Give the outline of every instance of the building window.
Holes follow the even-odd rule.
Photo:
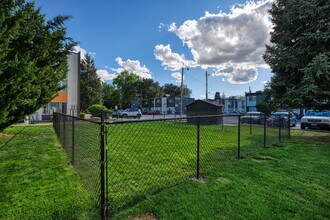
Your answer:
[[[249,96],[249,101],[256,101],[256,96]]]

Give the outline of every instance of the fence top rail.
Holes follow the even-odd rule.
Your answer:
[[[164,118],[152,119],[134,120],[121,121],[105,122],[105,124],[116,124],[133,123],[149,122],[160,121],[175,121],[191,119],[204,118],[210,118],[221,117],[219,118],[228,117],[237,117],[242,115],[201,115],[199,116],[194,116],[180,117]]]
[[[98,124],[100,125],[102,123],[95,121],[93,121],[86,119],[74,116],[65,114],[64,113],[54,112],[53,113],[54,116],[56,114],[68,117],[75,118],[75,119],[88,122]]]

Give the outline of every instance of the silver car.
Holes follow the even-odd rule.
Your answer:
[[[301,129],[305,129],[306,127],[311,128],[317,128],[326,129],[330,129],[330,111],[314,111],[310,110],[306,112],[306,114],[302,117],[301,122]]]

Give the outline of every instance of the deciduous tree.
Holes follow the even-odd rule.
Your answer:
[[[165,84],[162,86],[164,95],[168,95],[172,97],[180,97],[181,95],[181,87],[175,85],[171,83],[167,84]],[[192,90],[190,89],[185,85],[183,87],[183,97],[190,97]]]

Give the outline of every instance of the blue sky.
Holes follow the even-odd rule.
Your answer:
[[[100,77],[108,83],[121,71],[125,69],[132,71],[143,77],[152,78],[161,84],[170,83],[180,85],[181,71],[182,66],[189,66],[189,70],[184,73],[184,82],[192,91],[192,98],[205,98],[205,71],[209,72],[209,98],[213,98],[216,91],[224,92],[226,96],[235,95],[243,95],[250,87],[252,91],[262,90],[265,82],[270,80],[271,71],[262,59],[265,44],[269,44],[269,33],[271,25],[267,10],[271,5],[272,0],[267,0],[255,2],[251,1],[230,0],[109,0],[82,1],[78,0],[36,0],[37,5],[41,7],[41,12],[47,14],[47,20],[57,15],[71,15],[72,19],[66,23],[68,35],[80,43],[76,49],[83,53],[88,53],[93,56]]]

